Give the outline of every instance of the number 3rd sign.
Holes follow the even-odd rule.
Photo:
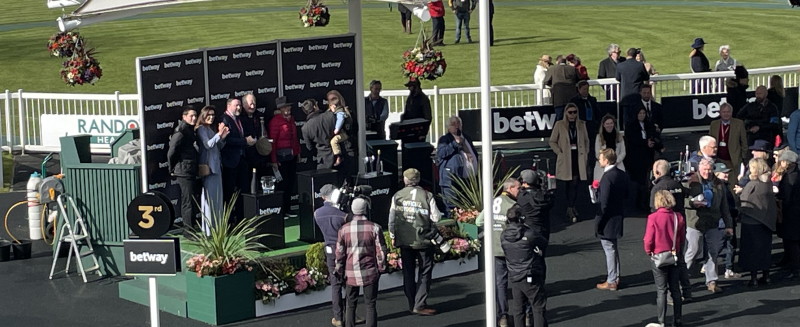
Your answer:
[[[147,192],[139,195],[130,202],[127,209],[127,220],[129,227],[134,234],[144,239],[161,237],[171,229],[174,218],[174,210],[172,205],[168,198],[163,194],[158,192]]]

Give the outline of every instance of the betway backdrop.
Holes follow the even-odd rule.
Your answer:
[[[192,106],[199,111],[204,105],[214,105],[217,109],[217,118],[221,117],[228,99],[241,98],[247,94],[254,94],[257,101],[257,110],[267,118],[267,124],[275,108],[275,99],[280,96],[287,96],[289,102],[295,107],[306,99],[312,98],[323,104],[326,92],[333,89],[340,91],[348,103],[354,104],[359,97],[355,94],[354,36],[350,34],[310,39],[288,40],[275,40],[256,44],[238,45],[209,49],[198,49],[183,52],[136,58],[137,77],[140,99],[140,119],[142,131],[143,175],[143,191],[160,191],[168,195],[174,205],[178,206],[179,191],[176,183],[170,177],[167,162],[169,138],[181,117],[184,106]],[[297,117],[299,121],[304,121],[306,117]]]

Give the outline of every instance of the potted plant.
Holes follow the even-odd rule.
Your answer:
[[[230,216],[238,194],[233,196],[222,212],[212,210],[212,217],[203,217],[209,231],[195,230],[189,232],[189,240],[185,242],[189,248],[196,248],[196,254],[187,261],[187,311],[188,317],[211,324],[218,325],[255,317],[253,284],[254,280],[252,269],[246,266],[247,262],[254,261],[265,247],[257,241],[262,235],[255,232],[261,223],[259,217],[246,218],[234,226],[229,226]]]

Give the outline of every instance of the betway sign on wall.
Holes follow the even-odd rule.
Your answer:
[[[104,147],[108,147],[110,143],[114,141],[118,135],[127,129],[139,127],[138,116],[108,116],[86,115],[61,115],[43,114],[40,119],[42,145],[47,146],[60,146],[59,137],[70,135],[89,134],[93,136],[90,138],[91,146],[97,148]]]

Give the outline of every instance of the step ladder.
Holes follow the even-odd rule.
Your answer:
[[[53,280],[58,257],[62,244],[68,243],[70,248],[64,273],[68,275],[69,265],[74,254],[77,268],[83,279],[84,283],[87,283],[87,273],[95,271],[100,275],[99,264],[91,243],[91,238],[87,229],[83,218],[73,198],[67,194],[64,193],[58,196],[57,201],[60,213],[63,223],[58,235],[58,244],[54,253],[49,279]],[[91,256],[94,266],[87,268],[83,267],[82,257]],[[71,223],[68,213],[68,209],[65,202],[70,206],[75,218]],[[85,247],[84,252],[80,250]]]

